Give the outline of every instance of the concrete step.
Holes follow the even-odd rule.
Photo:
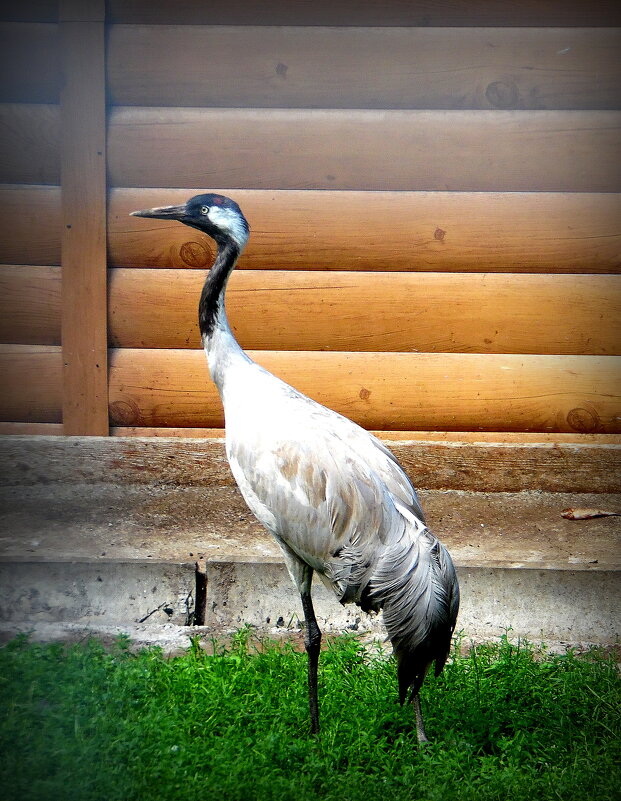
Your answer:
[[[248,623],[268,633],[299,629],[300,604],[275,543],[255,521],[235,487],[100,483],[37,484],[0,487],[0,628],[6,633],[39,627],[39,631],[112,631],[124,626],[143,638],[151,628],[157,641],[161,627],[172,627],[185,642],[184,624],[192,619],[196,594],[195,559],[204,555],[207,563],[206,631],[220,633]],[[538,492],[475,492],[460,490],[425,490],[420,493],[430,526],[453,552],[462,588],[462,607],[458,624],[468,638],[496,637],[510,627],[515,635],[552,642],[612,644],[619,638],[621,594],[618,578],[620,517],[570,522],[559,515],[566,506],[621,509],[621,495]],[[319,581],[314,584],[317,616],[325,631],[354,630],[384,636],[380,618],[366,615],[354,606],[342,607]]]

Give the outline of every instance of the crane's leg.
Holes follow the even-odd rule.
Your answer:
[[[415,715],[417,736],[419,744],[429,743],[429,741],[425,731],[419,695],[417,693],[412,699]]]
[[[311,722],[311,733],[315,734],[319,732],[318,689],[317,685],[318,675],[318,666],[321,638],[321,633],[315,617],[309,586],[308,591],[304,590],[300,593],[305,619],[306,628],[305,633],[305,645],[308,657],[308,676],[309,702]]]

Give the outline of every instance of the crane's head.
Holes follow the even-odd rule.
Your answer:
[[[246,243],[249,235],[249,225],[240,208],[236,202],[226,196],[210,193],[195,195],[182,205],[158,207],[131,212],[131,216],[171,220],[176,220],[204,232],[212,238],[219,244],[223,245],[232,241],[240,251]]]

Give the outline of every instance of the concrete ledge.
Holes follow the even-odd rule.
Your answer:
[[[196,595],[195,559],[205,557],[208,578],[205,631],[219,635],[249,622],[263,632],[299,631],[301,604],[282,562],[278,546],[253,518],[229,478],[221,441],[206,441],[28,437],[0,438],[0,453],[8,458],[0,467],[6,481],[0,490],[0,636],[20,630],[115,631],[122,629],[158,640],[161,626],[173,626],[176,639],[186,643]],[[621,586],[619,581],[621,517],[574,521],[563,519],[560,512],[568,506],[621,510],[621,496],[602,491],[618,485],[618,476],[603,469],[617,463],[620,447],[595,441],[581,443],[426,443],[396,443],[394,448],[414,472],[422,463],[423,487],[420,496],[431,527],[451,550],[459,572],[463,601],[458,626],[468,638],[494,638],[510,627],[515,635],[550,642],[614,644],[620,638]],[[384,638],[381,618],[366,615],[354,606],[342,607],[318,580],[314,592],[319,623],[327,631],[352,630]],[[525,486],[570,487],[572,492],[525,490]],[[519,490],[521,468],[526,471]]]
[[[25,562],[0,564],[0,580],[3,589],[0,610],[0,624],[26,629],[45,623],[68,623],[85,627],[117,626],[142,629],[167,623],[184,626],[194,608],[194,564],[159,562],[71,562]],[[498,637],[510,627],[513,635],[546,642],[589,642],[607,646],[618,641],[621,616],[621,588],[616,571],[603,570],[596,572],[459,566],[458,571],[463,600],[457,628],[476,640]],[[272,560],[255,561],[216,561],[209,563],[205,626],[201,631],[221,635],[249,623],[262,633],[300,629],[302,616],[298,595],[283,564]],[[354,605],[342,606],[320,581],[314,581],[313,593],[319,626],[326,632],[351,631],[385,637],[380,616],[367,615]],[[188,637],[194,629],[187,627]]]
[[[618,638],[621,615],[621,589],[616,571],[601,571],[596,574],[588,574],[582,571],[472,567],[457,568],[463,597],[457,627],[471,637],[486,639],[499,636],[510,627],[516,636],[552,641],[612,643]],[[206,624],[218,629],[239,627],[246,622],[262,630],[280,621],[281,625],[289,625],[301,617],[300,601],[283,564],[231,562],[210,563]],[[353,605],[341,606],[319,580],[313,583],[313,595],[318,621],[325,630],[353,630],[385,636],[380,616],[367,615]]]
[[[0,563],[0,622],[68,622],[84,624],[111,623],[160,623],[171,622],[185,626],[194,607],[194,564],[157,561],[110,561],[97,563],[85,559],[81,560],[45,562],[17,561]]]

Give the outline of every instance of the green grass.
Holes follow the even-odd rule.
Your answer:
[[[614,659],[601,653],[555,655],[503,638],[501,643],[478,646],[465,656],[455,656],[439,679],[428,679],[422,695],[430,746],[417,747],[411,707],[399,708],[393,660],[369,658],[353,638],[336,638],[322,655],[320,666],[322,733],[317,739],[309,735],[306,688],[306,657],[286,645],[264,644],[257,650],[247,632],[241,632],[228,647],[208,656],[195,642],[186,655],[168,658],[155,648],[131,654],[126,641],[109,650],[94,641],[72,646],[33,644],[21,637],[0,649],[1,748],[0,789],[1,799],[107,801],[208,799],[250,801],[360,800],[465,799],[564,799],[618,799],[621,785],[619,745],[621,730],[619,674]]]

